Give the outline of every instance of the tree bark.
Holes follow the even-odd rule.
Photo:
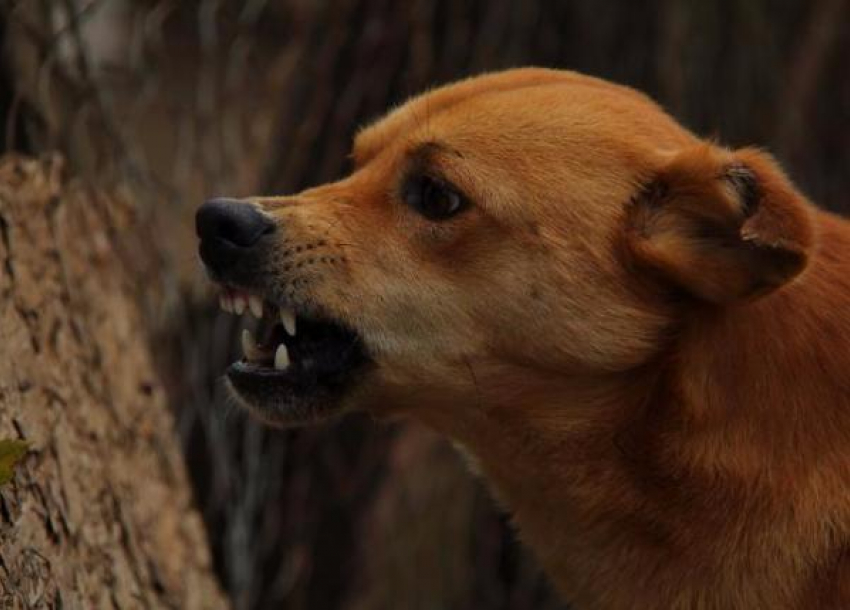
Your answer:
[[[62,163],[57,157],[42,162],[16,157],[0,159],[0,381],[0,439],[23,439],[31,450],[17,466],[12,480],[0,488],[0,608],[222,608],[227,604],[215,581],[201,521],[191,502],[190,488],[163,390],[156,380],[139,298],[156,296],[145,291],[158,267],[136,209],[128,200],[62,181]]]

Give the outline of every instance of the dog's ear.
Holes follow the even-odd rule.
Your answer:
[[[732,151],[706,144],[679,153],[663,166],[631,203],[627,213],[627,245],[633,260],[701,299],[715,303],[727,303],[768,293],[789,281],[804,269],[813,240],[809,204],[795,189],[771,157],[755,149]]]

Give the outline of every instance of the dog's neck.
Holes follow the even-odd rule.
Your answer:
[[[835,349],[850,355],[850,326],[843,312],[850,294],[850,283],[822,261],[815,261],[808,274],[787,289],[749,304],[697,316],[681,333],[677,346],[651,366],[621,374],[555,379],[549,374],[502,367],[476,367],[472,408],[440,407],[423,416],[429,424],[463,444],[478,459],[482,471],[559,587],[574,600],[597,600],[612,579],[627,579],[654,592],[667,586],[671,597],[699,599],[710,586],[729,608],[760,594],[730,583],[726,599],[723,583],[689,577],[698,572],[746,575],[750,571],[796,562],[803,553],[824,553],[824,549],[799,546],[818,537],[795,533],[823,527],[826,519],[843,545],[850,537],[850,515],[807,513],[800,504],[809,493],[826,498],[841,498],[840,487],[850,485],[850,385],[845,368],[850,358],[835,358]],[[730,532],[739,526],[749,534],[728,548]],[[777,587],[798,586],[779,579],[795,570],[776,569]],[[508,389],[513,384],[522,389],[521,405]],[[741,561],[738,570],[729,570],[728,561]],[[800,447],[797,438],[817,439]],[[813,477],[812,463],[824,477]],[[770,577],[762,575],[756,581],[764,584]]]

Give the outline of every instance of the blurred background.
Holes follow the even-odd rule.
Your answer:
[[[561,608],[532,559],[516,542],[510,524],[448,444],[416,426],[351,417],[333,427],[282,432],[261,427],[227,404],[217,378],[238,352],[239,320],[220,313],[196,259],[192,212],[206,197],[289,193],[343,176],[348,171],[348,147],[357,129],[416,92],[468,75],[528,64],[577,70],[643,89],[695,132],[733,146],[755,144],[773,151],[803,191],[821,206],[847,213],[850,188],[850,12],[847,0],[646,0],[642,2],[491,0],[1,0],[0,25],[4,61],[0,75],[0,141],[6,150],[38,155],[59,150],[73,173],[131,194],[139,209],[137,221],[151,234],[149,256],[157,263],[159,285],[139,292],[149,319],[149,341],[168,391],[198,505],[203,515],[218,577],[237,610],[273,608],[314,609],[540,609]]]

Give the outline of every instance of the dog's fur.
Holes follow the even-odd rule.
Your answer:
[[[287,250],[276,259],[273,284],[290,286],[289,299],[324,310],[359,331],[376,364],[345,403],[381,415],[409,415],[455,439],[472,455],[564,596],[579,609],[850,608],[850,224],[813,207],[792,185],[772,157],[756,149],[730,150],[697,138],[637,91],[573,73],[525,68],[479,77],[423,94],[360,133],[354,145],[355,172],[344,180],[288,197],[254,199],[281,224]],[[402,203],[400,193],[405,176],[422,170],[454,184],[472,203],[470,209],[445,222],[430,222]]]

